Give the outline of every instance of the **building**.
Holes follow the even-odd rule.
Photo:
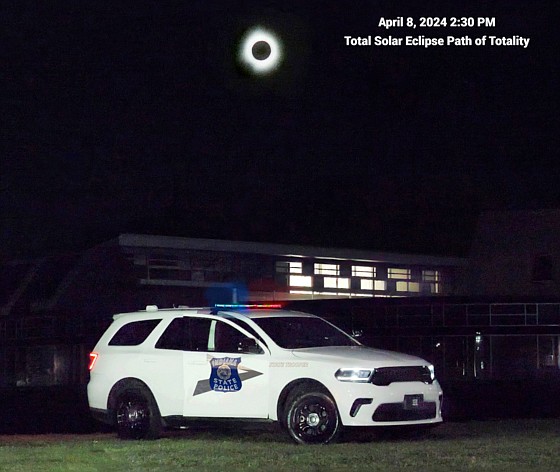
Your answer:
[[[546,210],[486,212],[480,216],[469,257],[459,284],[458,291],[462,294],[470,296],[499,297],[523,297],[556,298],[560,297],[560,208]]]
[[[230,290],[231,301],[252,300],[287,300],[302,299],[368,297],[436,296],[453,294],[456,287],[457,272],[466,264],[462,258],[428,256],[290,245],[126,234],[118,237],[118,244],[124,254],[133,264],[138,283],[144,286],[159,287],[183,287],[186,291],[204,293],[206,298],[213,298],[211,291],[222,291],[222,297]]]
[[[458,271],[464,263],[463,259],[285,245],[189,238],[125,234],[82,253],[48,257],[30,261],[12,261],[0,266],[0,387],[84,384],[87,380],[87,354],[114,313],[136,310],[150,304],[168,307],[180,305],[205,306],[221,302],[339,298],[407,297],[425,295],[444,296],[453,292]]]

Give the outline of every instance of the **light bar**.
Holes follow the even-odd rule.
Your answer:
[[[282,304],[276,303],[278,304],[215,304],[216,308],[251,309],[275,309],[282,308]]]

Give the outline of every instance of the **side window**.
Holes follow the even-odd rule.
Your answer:
[[[154,319],[150,320],[147,320],[132,322],[121,327],[109,342],[109,345],[114,346],[135,346],[143,343],[154,329],[160,322],[160,319]]]
[[[189,318],[189,333],[190,351],[210,351],[214,350],[210,334],[213,321],[205,318]]]
[[[162,349],[188,351],[213,352],[227,352],[236,353],[240,352],[251,353],[263,353],[262,349],[258,347],[253,339],[246,336],[234,327],[222,321],[203,318],[191,317],[177,318],[171,322],[155,345],[156,349]]]
[[[233,353],[244,352],[262,353],[262,350],[258,347],[253,339],[246,336],[234,327],[224,322],[218,321],[215,327],[215,351],[222,352],[229,352]]]
[[[268,347],[266,343],[262,338],[254,329],[254,328],[244,321],[234,318],[229,318],[228,316],[228,320],[246,330],[247,331],[257,339],[265,346]]]
[[[182,317],[174,319],[164,332],[156,344],[156,349],[163,349],[189,351],[202,351],[204,352],[209,350],[209,339],[211,320],[202,318],[196,318]]]
[[[188,318],[176,318],[171,322],[155,345],[155,349],[182,350],[189,350],[188,335]]]

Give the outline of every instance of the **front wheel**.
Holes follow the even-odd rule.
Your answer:
[[[123,439],[156,439],[160,436],[162,428],[159,410],[151,393],[145,389],[136,389],[123,392],[118,399],[116,413],[117,435]]]
[[[301,444],[325,444],[335,441],[340,433],[341,428],[340,419],[336,405],[334,401],[328,394],[321,392],[304,392],[295,394],[288,403],[286,425],[288,432],[292,439]]]

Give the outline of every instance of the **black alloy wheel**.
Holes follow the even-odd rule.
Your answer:
[[[329,395],[322,392],[307,392],[295,396],[288,404],[287,425],[288,432],[292,438],[298,443],[303,444],[325,444],[335,441],[341,431],[340,419],[336,405],[334,401]]]
[[[127,391],[120,395],[117,406],[116,413],[117,435],[123,439],[156,439],[161,434],[161,418],[157,406],[150,393],[144,392],[135,392]]]

